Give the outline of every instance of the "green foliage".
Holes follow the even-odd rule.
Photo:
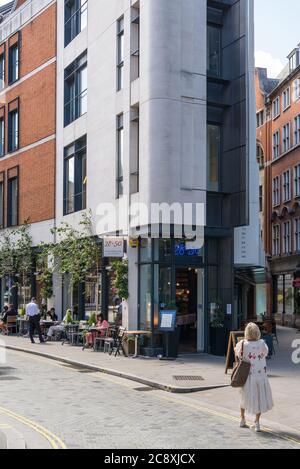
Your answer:
[[[96,313],[92,313],[90,317],[89,316],[88,325],[91,326],[94,324],[94,326],[97,322]]]
[[[15,229],[1,232],[0,237],[0,277],[8,276],[12,278],[18,275],[25,277],[30,274],[33,265],[32,244],[32,239],[29,233],[29,225],[27,221],[24,225]]]
[[[128,280],[128,260],[123,260],[119,259],[112,262],[112,266],[115,272],[115,278],[113,283],[113,287],[116,291],[120,299],[125,299],[126,301],[129,297]]]
[[[60,226],[53,229],[52,233],[56,239],[56,243],[49,245],[44,244],[40,246],[41,256],[45,258],[51,259],[51,265],[47,274],[47,278],[56,271],[62,274],[70,274],[70,289],[84,281],[88,272],[92,270],[98,271],[99,267],[100,251],[99,245],[92,232],[92,227],[90,215],[84,213],[79,224],[79,229],[76,229],[67,223],[62,223]]]
[[[46,300],[52,298],[53,294],[53,274],[50,268],[45,268],[42,272],[40,276],[40,280],[42,284],[41,292],[41,296]]]

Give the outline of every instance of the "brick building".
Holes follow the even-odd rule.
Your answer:
[[[289,62],[278,79],[269,79],[265,69],[256,69],[257,130],[257,157],[260,164],[260,207],[262,234],[267,259],[268,283],[268,311],[277,316],[277,319],[288,325],[294,325],[300,312],[300,295],[294,279],[296,269],[300,262],[300,74],[299,47],[288,56]]]
[[[56,83],[56,1],[48,0],[21,0],[8,3],[2,9],[2,20],[0,24],[0,201],[0,228],[14,228],[28,221],[34,244],[48,240],[55,216],[55,197],[56,107],[55,103]],[[1,302],[7,301],[8,284],[6,279],[2,279]],[[26,289],[26,298],[36,290],[32,282]],[[13,300],[20,305],[17,300],[20,293]]]

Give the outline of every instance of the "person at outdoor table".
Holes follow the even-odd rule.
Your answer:
[[[8,306],[4,306],[3,315],[2,319],[0,322],[0,330],[6,332],[7,328],[6,329],[7,320],[8,316],[14,316],[16,315],[12,308],[10,310]]]
[[[109,328],[109,324],[104,318],[103,314],[102,313],[98,315],[97,316],[97,322],[96,327],[101,330],[97,331],[91,331],[87,333],[86,333],[85,337],[86,345],[89,346],[93,346],[95,337],[102,337],[105,335],[105,331]]]
[[[55,311],[55,310],[54,306],[48,313],[48,315],[51,319],[51,320],[55,322],[58,321],[58,317]]]
[[[67,322],[67,314],[66,314],[63,319],[63,320],[60,324],[56,325],[50,327],[48,331],[46,341],[50,339],[54,336],[56,332],[64,332],[65,328],[66,330]],[[55,314],[56,318],[58,317]]]
[[[39,336],[39,339],[41,344],[45,342],[44,337],[43,339],[40,323],[40,313],[37,304],[36,298],[32,298],[31,302],[26,306],[26,315],[28,316],[29,320],[29,335],[30,339],[33,344],[35,343],[34,338],[34,333],[36,329]]]

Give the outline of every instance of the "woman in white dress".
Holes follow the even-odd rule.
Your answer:
[[[266,358],[268,355],[268,348],[265,342],[261,338],[260,330],[256,324],[251,323],[246,327],[245,334],[245,340],[238,343],[235,350],[235,353],[237,357],[251,363],[251,367],[248,379],[244,387],[240,389],[241,395],[241,418],[240,427],[243,428],[247,426],[246,424],[245,411],[256,416],[255,423],[255,431],[260,433],[260,420],[261,414],[268,412],[274,407],[272,393],[267,374]]]

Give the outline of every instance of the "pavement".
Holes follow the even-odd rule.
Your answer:
[[[31,344],[28,339],[10,336],[2,338],[7,349],[23,352],[31,356],[36,355],[68,365],[78,370],[94,372],[99,372],[104,375],[109,375],[131,381],[133,386],[138,383],[150,388],[169,392],[177,395],[177,399],[179,403],[183,402],[187,405],[204,407],[212,412],[216,412],[238,418],[238,408],[239,398],[237,392],[230,387],[230,375],[225,375],[225,358],[206,355],[198,355],[182,356],[174,362],[161,361],[157,359],[116,357],[87,350],[83,351],[79,348],[52,342],[45,345]],[[299,341],[300,349],[300,335],[295,329],[279,328],[279,345],[275,346],[276,355],[268,362],[270,382],[273,390],[275,405],[274,409],[264,417],[264,422],[267,427],[298,441],[300,437],[300,422],[298,410],[300,406],[299,380],[300,376],[300,364],[293,363],[292,358],[293,349],[292,345],[295,340]],[[174,378],[179,377],[183,379],[179,381]]]

